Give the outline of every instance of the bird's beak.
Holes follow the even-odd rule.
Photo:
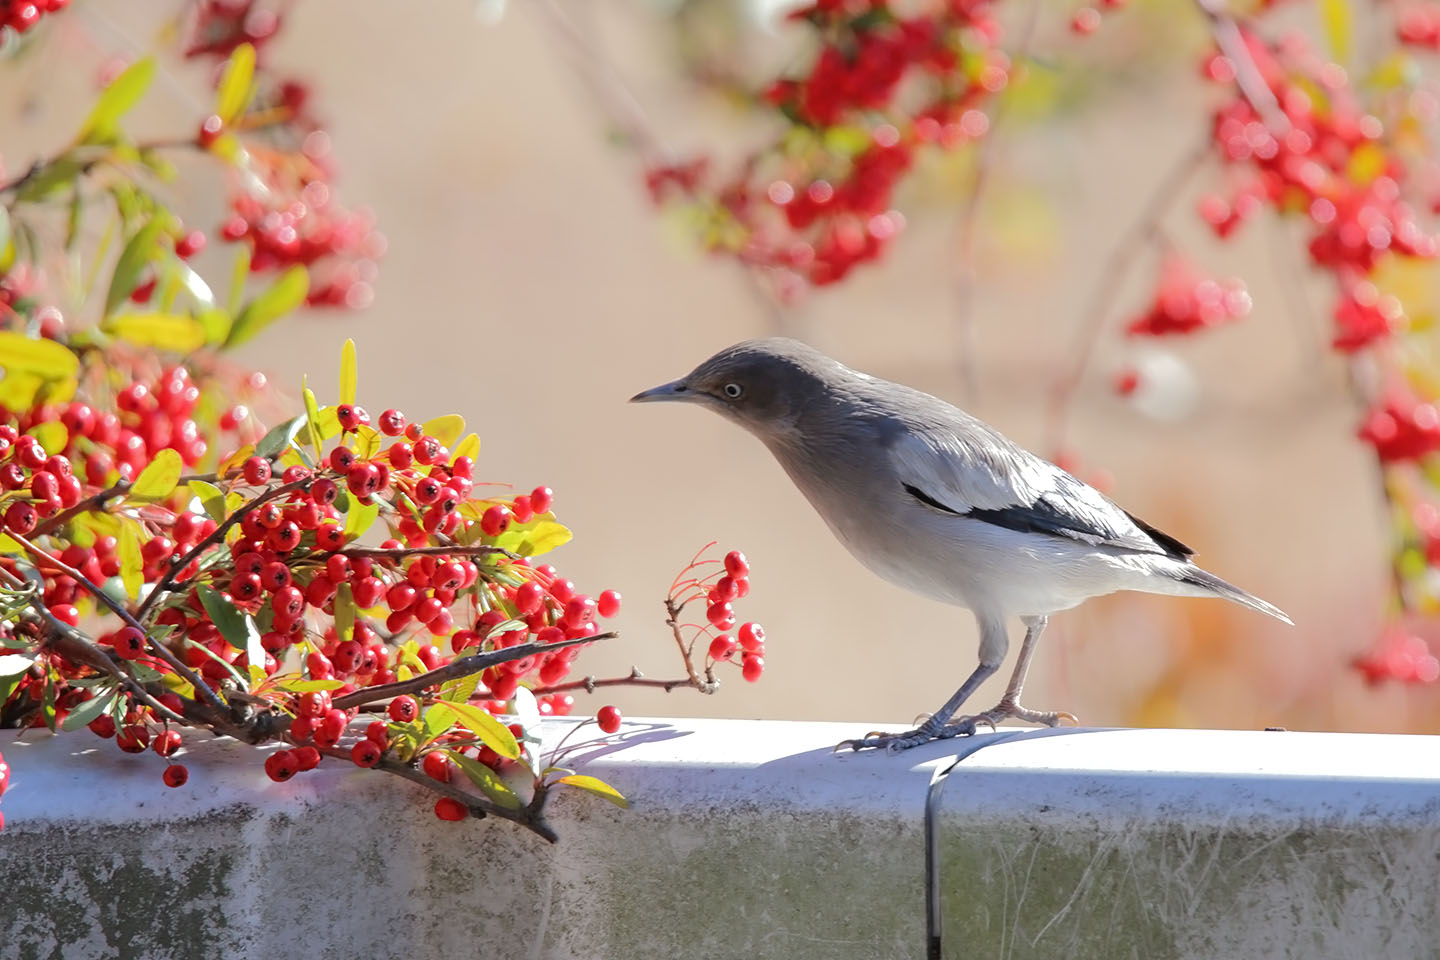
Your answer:
[[[670,382],[639,393],[630,398],[630,402],[689,401],[695,401],[701,399],[701,395],[690,389],[683,379]]]

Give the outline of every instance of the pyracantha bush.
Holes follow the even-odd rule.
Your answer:
[[[280,748],[255,756],[273,781],[286,781],[327,761],[398,775],[433,790],[437,817],[500,816],[554,839],[543,809],[555,785],[573,786],[625,805],[613,787],[562,766],[567,747],[538,756],[542,718],[570,714],[576,693],[629,684],[716,690],[716,666],[730,663],[749,681],[763,669],[763,630],[741,626],[741,652],[714,649],[709,636],[735,624],[733,604],[749,590],[748,565],[740,554],[691,561],[664,603],[687,672],[681,680],[577,677],[575,659],[622,607],[615,589],[587,593],[541,557],[569,540],[548,486],[504,496],[476,479],[478,440],[458,414],[415,420],[393,407],[373,415],[360,405],[354,344],[342,348],[337,399],[323,406],[306,386],[288,417],[262,375],[234,368],[223,354],[300,306],[363,307],[381,242],[366,216],[347,213],[334,202],[326,143],[303,85],[265,70],[262,52],[281,25],[278,12],[246,0],[188,3],[178,32],[184,57],[214,59],[214,109],[187,136],[141,144],[126,136],[121,121],[149,87],[159,62],[140,59],[112,76],[73,143],[0,184],[0,651],[0,725],[93,733],[129,753],[151,753],[168,788],[186,786],[185,737],[196,730]],[[190,263],[212,236],[186,226],[153,186],[177,174],[164,155],[175,150],[218,164],[229,174],[231,217],[217,232],[237,249],[226,299]],[[600,706],[593,723],[607,737],[623,729],[618,709]],[[96,283],[112,236],[118,251],[105,284]],[[684,609],[704,599],[705,623],[682,623]],[[10,771],[0,759],[0,794]],[[54,289],[80,291],[62,303]]]

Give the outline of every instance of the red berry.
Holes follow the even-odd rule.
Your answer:
[[[269,460],[256,456],[252,456],[245,461],[242,467],[242,474],[246,483],[253,486],[265,484],[271,479],[272,469]]]
[[[306,604],[305,597],[299,589],[293,586],[286,586],[274,592],[271,603],[274,612],[278,615],[293,619],[299,617],[304,611]]]
[[[22,536],[31,532],[38,522],[38,511],[28,502],[18,501],[11,504],[5,512],[5,525],[9,530]]]
[[[387,708],[387,713],[395,722],[407,723],[415,720],[419,713],[419,707],[417,702],[412,696],[402,695],[392,700]]]
[[[742,665],[742,676],[748,682],[757,682],[761,677],[764,667],[764,660],[762,656],[746,653],[743,658]]]
[[[517,613],[522,616],[527,616],[541,609],[544,596],[544,589],[534,581],[526,581],[517,588],[514,595],[514,603]]]
[[[530,506],[536,514],[549,512],[553,502],[553,491],[548,486],[537,486],[530,495]]]
[[[442,797],[435,802],[434,810],[435,814],[439,819],[447,821],[462,821],[469,815],[467,808],[458,801],[450,797]]]
[[[422,770],[426,775],[439,782],[450,782],[456,765],[443,753],[439,751],[433,751],[424,755],[422,762]]]
[[[116,733],[116,724],[114,718],[107,714],[97,718],[88,725],[89,729],[98,736],[104,738],[114,737]]]
[[[728,575],[737,580],[748,576],[750,568],[744,554],[739,551],[731,551],[724,559],[725,568]]]
[[[174,764],[166,767],[163,776],[164,783],[168,786],[173,788],[183,786],[188,780],[188,770],[184,765],[178,764]]]
[[[389,740],[389,733],[388,726],[384,720],[376,720],[368,724],[365,731],[365,738],[374,741],[383,746],[388,744]]]
[[[197,141],[200,147],[208,148],[216,142],[223,131],[224,127],[223,120],[217,115],[212,114],[206,117],[200,126],[197,133]]]
[[[386,409],[380,416],[378,420],[378,427],[384,435],[393,437],[401,435],[404,431],[406,424],[406,419],[403,413],[394,409]]]
[[[292,778],[299,771],[299,765],[294,751],[288,750],[281,750],[269,756],[264,763],[265,772],[274,782],[285,782]]]
[[[175,253],[180,259],[185,260],[204,249],[206,242],[206,234],[199,229],[191,231],[175,242]]]
[[[358,766],[368,768],[376,766],[380,761],[383,751],[380,745],[373,740],[368,738],[358,741],[351,749],[351,759]]]
[[[763,652],[765,633],[763,627],[756,623],[748,622],[741,626],[737,632],[738,642],[743,649],[750,652]]]
[[[299,771],[308,771],[316,768],[321,760],[321,754],[314,746],[304,746],[292,750]]]
[[[117,744],[124,752],[139,753],[145,750],[149,742],[149,731],[143,724],[133,724],[126,724],[117,736]]]
[[[619,592],[610,589],[602,592],[597,599],[597,611],[600,617],[608,619],[618,615],[621,603],[621,596]]]
[[[145,635],[133,627],[126,626],[115,634],[112,643],[116,655],[124,659],[134,660],[145,652],[146,642]]]
[[[603,733],[612,734],[617,732],[621,725],[622,715],[618,708],[608,705],[600,708],[596,715],[596,722]]]
[[[507,529],[512,518],[510,510],[504,504],[497,504],[488,508],[481,517],[481,530],[486,536],[497,537]]]
[[[151,745],[155,753],[163,757],[168,757],[182,746],[182,737],[178,731],[166,730],[156,736]]]
[[[737,649],[736,641],[728,634],[722,634],[715,637],[711,642],[708,653],[712,660],[721,661],[729,659]]]
[[[733,628],[736,618],[731,604],[727,602],[709,604],[706,615],[710,624],[722,631]]]

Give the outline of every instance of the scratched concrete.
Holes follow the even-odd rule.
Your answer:
[[[290,955],[300,943],[310,955],[417,960],[497,955],[538,960],[678,958],[919,958],[925,956],[923,809],[935,772],[950,765],[957,743],[931,745],[900,756],[833,754],[830,746],[856,731],[848,724],[704,721],[628,721],[614,744],[585,744],[574,763],[614,784],[633,800],[627,812],[585,795],[560,795],[551,812],[562,841],[554,847],[503,822],[440,823],[417,789],[336,763],[284,785],[270,784],[249,748],[218,741],[189,748],[190,784],[176,791],[160,786],[160,761],[71,736],[0,744],[14,771],[0,842],[0,956],[22,960]],[[1440,739],[1419,737],[1190,731],[1103,731],[993,735],[946,778],[938,822],[945,956],[959,958],[1413,958],[1435,956],[1440,939]]]

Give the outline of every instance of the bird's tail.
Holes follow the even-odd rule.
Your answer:
[[[1278,619],[1293,626],[1293,620],[1285,613],[1277,607],[1247,592],[1217,576],[1197,566],[1187,563],[1173,574],[1181,583],[1200,588],[1197,592],[1219,596]]]

